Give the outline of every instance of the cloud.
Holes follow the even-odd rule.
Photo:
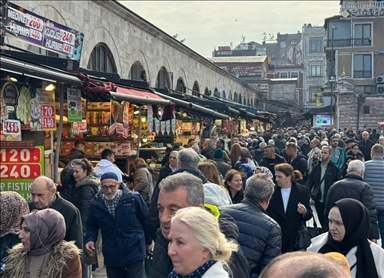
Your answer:
[[[243,34],[246,38],[245,41],[254,41],[261,42],[261,36],[262,32],[272,33],[276,36],[277,32],[284,33],[295,33],[301,30],[304,23],[310,23],[314,25],[323,25],[325,18],[338,14],[339,8],[339,1],[152,1],[118,1],[129,9],[172,36],[178,33],[178,39],[186,39],[184,44],[205,57],[211,56],[212,51],[216,46],[229,45],[232,41],[234,46],[240,43]]]

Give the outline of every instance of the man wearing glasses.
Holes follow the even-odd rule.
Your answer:
[[[103,249],[104,263],[106,268],[108,278],[118,278],[123,277],[130,278],[143,277],[143,268],[146,251],[151,252],[152,248],[152,240],[147,232],[146,223],[147,206],[141,197],[139,193],[130,191],[123,183],[118,182],[118,178],[116,174],[111,172],[107,172],[102,175],[100,179],[101,183],[101,192],[92,201],[89,210],[89,215],[87,221],[85,248],[87,253],[91,256],[95,254],[95,243],[97,239],[99,229],[101,230]]]

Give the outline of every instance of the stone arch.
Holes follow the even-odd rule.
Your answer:
[[[181,78],[183,82],[185,88],[185,92],[186,92],[186,88],[190,88],[188,86],[188,82],[186,74],[183,68],[179,68],[179,69],[176,76],[174,76],[178,78],[177,79],[175,85],[175,90],[178,91],[179,91],[179,87],[178,89],[177,85],[180,79]]]
[[[114,57],[112,53],[107,45],[103,43],[98,43],[94,48],[91,53],[88,63],[87,68],[94,71],[117,73],[117,69]]]
[[[200,89],[199,84],[197,80],[195,80],[195,81],[192,88],[192,95],[200,97]]]
[[[171,83],[169,74],[166,68],[167,67],[162,66],[159,70],[157,75],[156,82],[155,88],[170,88]]]
[[[210,91],[209,91],[208,87],[206,87],[204,93],[204,95],[209,96],[210,95]]]
[[[217,88],[216,86],[214,90],[214,95],[215,97],[219,97],[220,99],[220,93],[218,89]]]
[[[230,90],[229,92],[228,99],[232,101],[233,100],[232,91]]]
[[[234,92],[233,102],[234,100],[234,102],[238,102],[238,97],[237,92]]]
[[[239,93],[238,98],[237,100],[239,104],[242,104],[242,95],[243,94]]]
[[[146,57],[140,49],[135,48],[130,54],[129,57],[129,62],[132,64],[131,67],[130,67],[127,75],[129,79],[132,79],[131,74],[132,67],[133,67],[135,63],[139,62],[141,64],[142,68],[144,71],[143,75],[144,74],[146,78],[146,82],[150,83],[151,80],[153,80],[151,74],[149,73],[149,69]],[[136,79],[134,80],[144,81],[141,77],[141,72],[139,75],[140,79]]]
[[[84,37],[83,46],[95,46],[101,43],[107,45],[113,55],[117,72],[119,74],[122,76],[128,76],[128,68],[123,73],[123,70],[120,59],[119,51],[117,45],[115,41],[110,34],[109,30],[103,27],[99,26],[92,30],[90,34],[87,33]],[[82,54],[82,59],[81,66],[86,68],[94,47],[89,49],[88,47],[83,49]],[[128,65],[125,65],[126,69]]]

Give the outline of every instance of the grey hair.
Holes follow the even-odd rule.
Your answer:
[[[375,155],[379,156],[383,156],[384,154],[384,146],[383,146],[380,144],[375,144],[371,149],[371,153],[373,153]]]
[[[214,144],[216,144],[216,140],[210,139],[208,143],[208,146],[213,147]]]
[[[204,203],[204,188],[201,179],[187,172],[181,172],[167,177],[160,182],[159,186],[161,191],[169,192],[173,192],[182,187],[184,187],[187,193],[187,201],[190,206],[196,206]]]
[[[196,153],[200,154],[200,147],[196,144],[192,145],[191,147]]]
[[[266,202],[269,198],[273,195],[275,186],[271,178],[268,177],[267,174],[261,173],[259,173],[247,179],[244,194],[245,197],[251,199],[255,200],[260,203]]]
[[[268,145],[264,142],[262,142],[259,144],[259,148],[266,148],[267,146]]]
[[[362,161],[355,159],[356,160],[352,160],[348,165],[347,173],[354,172],[358,173],[366,171],[365,170],[365,165]]]
[[[178,155],[177,157],[178,163],[180,166],[180,168],[194,169],[198,169],[197,168],[199,161],[199,156],[194,149],[190,148],[186,148],[179,151],[178,150]]]
[[[271,138],[268,142],[268,146],[269,145],[275,146],[275,141],[272,139]]]
[[[332,151],[331,147],[325,145],[323,146],[322,146],[321,150],[326,149],[330,155],[332,152]]]

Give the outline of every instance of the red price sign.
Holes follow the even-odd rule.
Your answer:
[[[34,179],[39,176],[42,175],[41,166],[42,165],[36,164],[1,164],[0,167],[0,176],[4,179]]]
[[[1,162],[4,163],[39,163],[41,159],[42,155],[42,152],[40,148],[1,148],[0,150],[0,154]]]
[[[41,104],[41,123],[42,129],[48,130],[49,129],[54,129],[56,128],[55,115],[56,117],[55,106],[53,105]]]
[[[3,123],[3,133],[6,134],[20,134],[21,132],[21,130],[20,121],[16,120],[5,120]]]

